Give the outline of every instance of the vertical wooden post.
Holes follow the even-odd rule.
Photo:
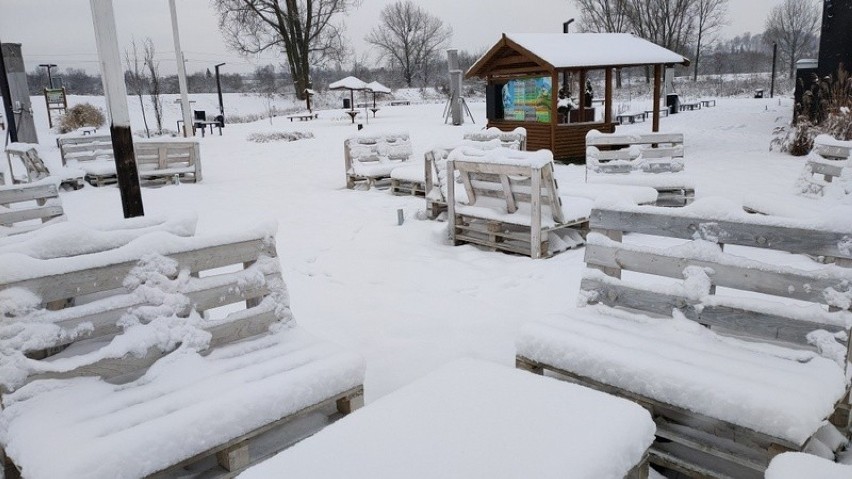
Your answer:
[[[578,99],[579,104],[578,113],[578,122],[585,122],[585,110],[588,105],[585,104],[585,91],[587,72],[586,70],[580,70],[579,74]]]
[[[613,69],[608,67],[605,71],[605,88],[604,111],[604,122],[608,124],[612,123],[612,103],[613,87],[612,82],[613,78]]]
[[[456,232],[455,201],[455,164],[453,160],[449,160],[446,165],[447,185],[447,204],[448,212],[447,221],[449,229],[449,237],[450,241],[453,246],[458,245],[456,241]]]
[[[558,99],[558,92],[559,86],[558,71],[554,69],[551,73],[551,80],[552,84],[551,89],[551,94],[552,98],[551,105],[551,119],[550,149],[554,156],[558,159],[559,155],[556,149],[556,142],[558,118],[558,111],[557,107]]]
[[[659,132],[660,108],[661,82],[662,70],[662,65],[657,63],[654,67],[654,91],[652,100],[653,102],[653,111],[652,132]]]
[[[136,164],[127,100],[127,94],[117,38],[112,0],[90,0],[93,18],[96,41],[108,111],[111,123],[110,128],[119,189],[125,218],[143,216],[144,212]]]

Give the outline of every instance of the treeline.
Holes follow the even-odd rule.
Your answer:
[[[100,75],[87,73],[84,69],[67,68],[61,74],[54,71],[53,76],[54,85],[59,86],[59,80],[69,94],[82,95],[103,95],[103,90]],[[187,81],[189,93],[209,93],[217,91],[215,75],[209,70],[188,74]],[[251,91],[252,75],[244,75],[220,72],[220,81],[223,92],[231,93]],[[43,89],[48,86],[48,76],[43,68],[26,73],[30,95],[38,95],[43,93]],[[176,75],[165,75],[161,77],[162,87],[162,93],[179,93],[178,79]]]

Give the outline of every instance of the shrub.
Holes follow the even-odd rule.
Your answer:
[[[105,117],[102,111],[98,108],[88,103],[82,103],[70,108],[60,119],[58,127],[60,133],[67,133],[82,127],[92,127],[99,128],[105,124]]]

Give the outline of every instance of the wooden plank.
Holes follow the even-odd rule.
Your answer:
[[[842,166],[826,164],[821,162],[817,162],[809,159],[808,164],[813,174],[819,174],[824,175],[830,177],[838,177],[842,176],[844,167]]]
[[[123,282],[130,270],[137,265],[137,260],[115,264],[106,265],[101,267],[70,271],[66,273],[4,284],[0,284],[0,289],[18,287],[26,289],[40,296],[44,302],[48,302],[122,287]],[[221,244],[193,250],[187,250],[168,253],[169,257],[177,261],[180,269],[187,269],[191,272],[198,272],[256,260],[260,253],[275,257],[274,247],[270,248],[263,239],[255,239],[231,244]]]
[[[514,213],[517,211],[517,207],[510,183],[507,175],[500,175],[500,179],[503,191],[503,196],[505,197],[507,208],[508,213]]]
[[[468,200],[468,204],[474,204],[477,199],[476,193],[471,183],[470,174],[469,170],[459,169],[461,179],[467,195]],[[455,167],[459,167],[459,163],[457,162]]]
[[[580,288],[585,291],[596,291],[598,302],[613,307],[620,307],[661,316],[670,316],[673,310],[677,310],[688,319],[707,326],[721,327],[733,332],[767,340],[787,342],[803,347],[811,347],[806,337],[810,333],[818,329],[823,329],[832,333],[849,330],[840,326],[818,321],[805,321],[794,317],[767,313],[737,307],[709,305],[682,296],[657,292],[630,285],[604,283],[594,279],[584,278]]]
[[[456,240],[456,227],[458,224],[458,219],[455,213],[455,170],[456,172],[455,163],[452,159],[447,162],[447,196],[448,218],[448,222],[450,223],[449,234],[451,243],[454,245],[458,244]]]
[[[587,244],[585,250],[585,260],[588,265],[600,268],[615,268],[673,278],[682,279],[684,269],[689,266],[696,266],[713,270],[708,275],[715,286],[744,290],[805,301],[826,304],[825,290],[832,288],[838,291],[846,291],[852,281],[852,271],[832,271],[820,270],[813,272],[800,271],[780,272],[754,267],[747,267],[702,260],[669,253],[665,251],[630,251],[629,246],[615,247],[592,244]]]
[[[587,139],[588,146],[625,146],[643,144],[681,144],[685,141],[682,133],[645,133],[636,135],[624,134],[611,134],[595,136]]]
[[[6,212],[0,212],[0,225],[12,225],[16,223],[37,219],[48,219],[58,217],[64,215],[64,211],[61,205],[52,204],[45,206],[14,210]]]
[[[0,187],[0,205],[8,205],[21,202],[35,200],[39,199],[54,198],[58,197],[58,187],[54,184],[37,184],[35,185],[16,185],[5,187]]]
[[[531,235],[530,239],[531,247],[531,258],[537,259],[542,257],[542,235],[541,226],[542,222],[541,193],[541,170],[537,168],[533,168],[531,177],[532,181],[531,218],[531,224],[530,229]]]
[[[849,233],[783,226],[765,225],[743,221],[719,220],[659,213],[655,212],[624,211],[601,209],[593,209],[591,217],[591,228],[596,229],[615,230],[684,239],[701,239],[733,245],[747,246],[798,253],[827,256],[852,259],[852,253],[846,248],[839,247],[849,238]]]

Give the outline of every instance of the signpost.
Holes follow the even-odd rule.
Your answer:
[[[53,128],[54,124],[53,119],[53,112],[56,111],[61,115],[65,113],[67,109],[67,97],[65,88],[44,88],[44,94],[48,115],[49,127]]]

